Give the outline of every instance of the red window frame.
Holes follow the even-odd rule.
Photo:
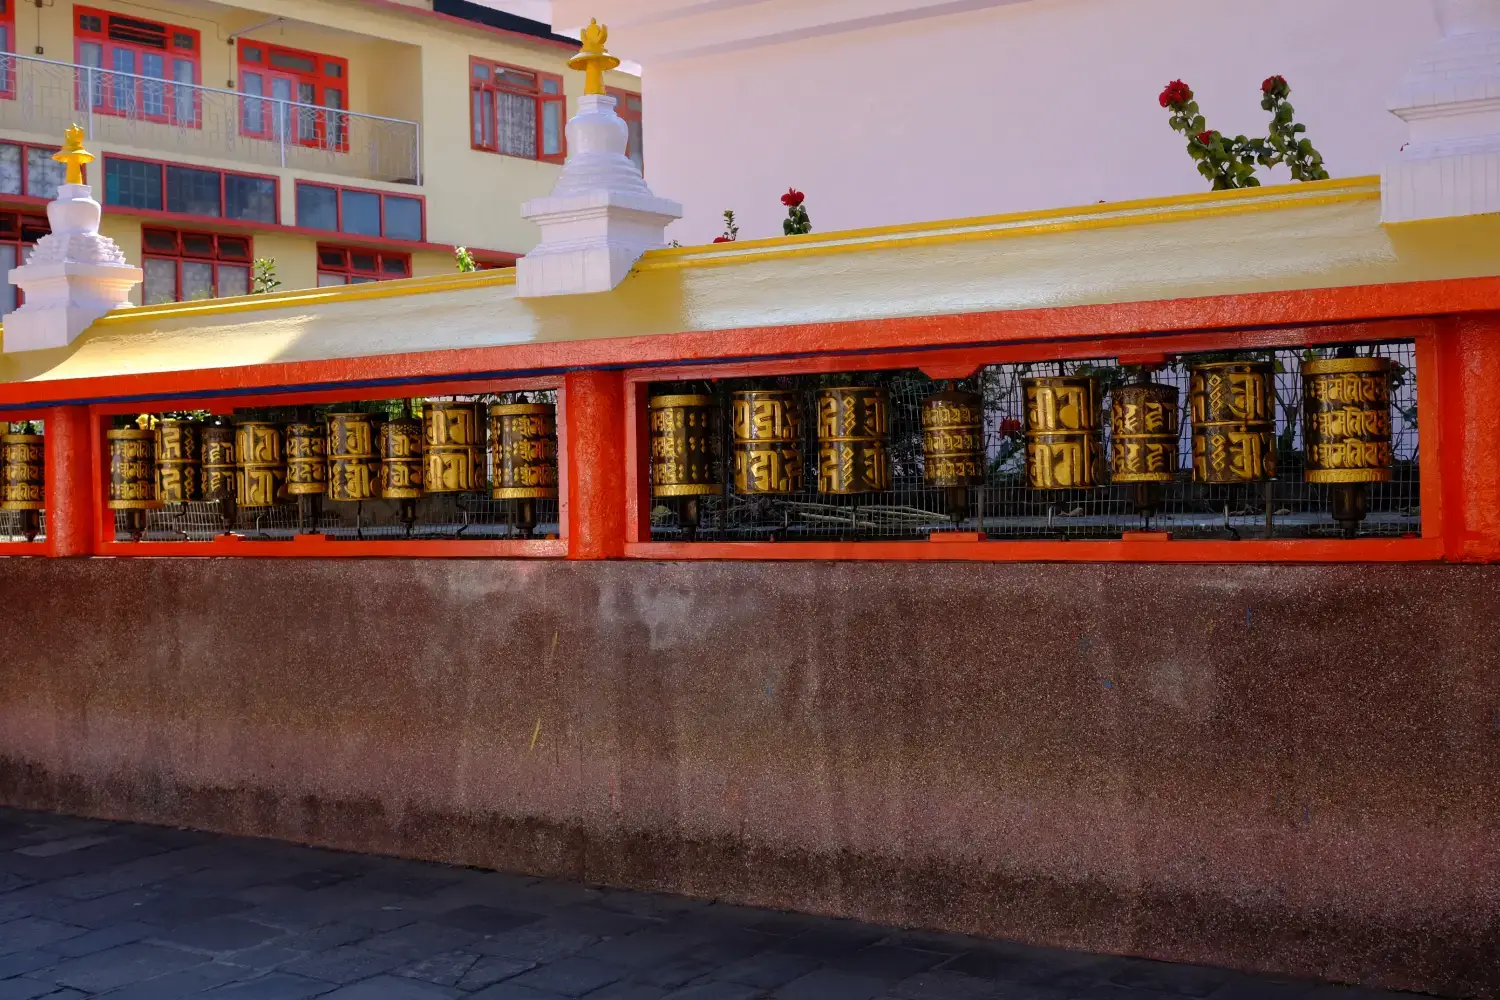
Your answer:
[[[201,81],[201,33],[194,29],[78,5],[73,10],[75,61],[80,67],[93,65],[84,58],[84,45],[98,45],[100,50],[99,69],[93,75],[77,70],[76,109],[90,109],[92,89],[92,113],[126,117],[197,128],[202,127],[201,96],[196,89],[189,89],[186,103],[176,89],[179,84],[198,85]],[[145,73],[144,57],[160,53],[168,76],[157,78]],[[176,79],[178,64],[185,62],[191,66],[192,80]],[[127,54],[132,68],[128,71],[116,68],[117,54]],[[153,44],[146,34],[148,28],[160,30],[161,45]],[[152,80],[161,79],[159,88]]]
[[[419,195],[341,185],[295,181],[295,192],[299,197],[295,204],[300,205],[300,192],[305,188],[335,191],[336,221],[337,229],[329,230],[311,226],[302,219],[299,211],[295,222],[298,227],[327,232],[335,232],[361,239],[386,239],[407,242],[426,242],[426,215],[425,196]],[[379,195],[379,234],[349,233],[344,230],[344,196],[346,192]],[[392,197],[418,201],[420,214],[418,238],[386,235],[386,199]]]
[[[561,75],[476,57],[470,57],[470,84],[471,149],[554,163],[564,162],[567,153],[566,126],[566,96]],[[502,95],[533,99],[535,103],[535,156],[501,149],[499,116]],[[545,153],[545,123],[548,106],[555,106],[558,123],[558,149],[553,153]],[[506,72],[535,78],[536,84],[530,88],[517,81],[501,79]]]
[[[0,0],[0,37],[0,52],[14,53],[16,33],[15,0]],[[0,99],[14,99],[16,95],[16,65],[14,60],[6,59],[0,67]]]
[[[0,245],[16,247],[16,266],[24,264],[24,251],[33,246],[41,237],[50,233],[50,223],[45,215],[23,210],[0,210]],[[24,296],[19,286],[10,286],[15,288],[15,305],[19,306],[24,303]],[[0,282],[5,281],[7,275],[0,272]],[[28,229],[32,238],[27,240]]]
[[[632,122],[638,126],[637,132],[643,121],[643,100],[641,94],[626,90],[614,88],[606,88],[608,95],[617,99],[616,114],[627,123],[627,129]],[[630,157],[633,151],[631,147],[627,142],[626,156]],[[638,102],[641,106],[631,108],[631,101]]]
[[[284,127],[287,140],[295,144],[347,152],[349,147],[349,124],[346,112],[350,111],[349,67],[346,59],[325,54],[241,38],[237,47],[238,86],[241,94],[248,94],[247,76],[255,76],[260,82],[262,93],[240,99],[239,130],[242,135],[268,139],[278,139]],[[296,89],[284,124],[277,122],[280,99],[268,92],[275,79],[288,80]],[[310,71],[273,65],[274,56],[311,60],[314,69]],[[335,107],[328,104],[328,90],[337,91],[341,103]],[[303,87],[310,88],[311,94],[301,93]]]
[[[175,266],[174,302],[182,300],[182,266],[184,262],[202,262],[212,264],[213,298],[220,297],[220,268],[225,265],[243,268],[246,273],[246,292],[253,288],[254,251],[252,237],[248,234],[223,234],[162,227],[149,226],[142,229],[142,253],[143,267],[147,261],[171,261]],[[175,248],[170,252],[151,244],[153,236],[171,238]],[[206,252],[188,249],[188,239],[208,241],[211,249]],[[222,248],[226,244],[243,244],[243,254],[229,252]],[[145,287],[143,282],[142,293],[144,303]]]
[[[359,247],[331,244],[317,244],[317,271],[319,287],[335,287],[342,285],[366,283],[384,280],[396,280],[411,276],[411,254],[402,252],[391,252]],[[323,284],[322,279],[324,275],[344,277],[344,281],[328,285]],[[404,273],[387,273],[387,262],[400,265]],[[357,257],[370,257],[374,263],[370,267],[358,266]],[[332,259],[336,255],[341,256],[341,262],[336,262]]]
[[[34,143],[0,141],[0,146],[15,147],[19,149],[20,180],[18,192],[0,192],[0,201],[19,201],[32,204],[44,204],[52,200],[52,195],[38,195],[30,194],[31,179],[30,150],[40,150],[49,158],[58,151],[58,147]],[[85,185],[88,183],[89,165],[83,165],[82,170]]]
[[[228,170],[196,164],[164,161],[147,158],[106,153],[101,168],[105,181],[102,201],[105,207],[132,213],[145,213],[155,216],[179,218],[208,219],[264,225],[281,225],[279,177],[243,171]],[[152,164],[160,167],[160,196],[161,210],[117,203],[109,201],[107,163],[112,160],[127,161]],[[170,166],[219,174],[219,215],[208,215],[176,211],[168,208],[168,179],[167,170]],[[226,178],[231,176],[271,181],[273,186],[273,206],[274,216],[272,220],[244,219],[227,215]]]

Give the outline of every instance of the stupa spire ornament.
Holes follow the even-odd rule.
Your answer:
[[[626,156],[629,128],[615,112],[616,100],[605,92],[603,73],[620,65],[605,49],[609,31],[595,20],[583,31],[581,51],[568,62],[571,68],[585,72],[585,92],[578,102],[578,112],[566,125],[568,155],[551,195],[527,201],[521,208],[521,216],[537,224],[542,234],[538,245],[517,263],[518,292],[523,298],[609,291],[621,283],[644,252],[664,246],[665,226],[683,215],[680,204],[654,196],[636,165]]]
[[[603,76],[605,71],[617,68],[621,64],[619,59],[607,53],[605,47],[608,36],[608,28],[598,23],[597,19],[591,19],[590,25],[581,32],[582,49],[568,61],[569,68],[586,72],[584,95],[602,95],[606,93]]]
[[[1492,181],[1500,172],[1500,0],[1438,0],[1437,17],[1444,36],[1408,72],[1387,108],[1408,124],[1409,140],[1385,167],[1382,174],[1383,220],[1387,223],[1500,212],[1500,187]]]
[[[3,351],[14,352],[67,346],[97,319],[116,308],[129,305],[129,291],[143,280],[143,271],[130,265],[114,242],[97,231],[103,211],[83,179],[83,167],[95,158],[83,145],[84,130],[75,124],[66,130],[63,147],[52,158],[66,165],[65,177],[47,208],[51,232],[38,241],[23,266],[11,270],[9,281],[24,291],[25,305],[3,316]]]

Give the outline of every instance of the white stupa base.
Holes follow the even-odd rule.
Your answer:
[[[522,215],[538,223],[546,234],[546,240],[516,263],[519,296],[530,297],[608,292],[620,284],[645,251],[664,247],[664,228],[681,215],[681,206],[668,200],[600,190],[579,195],[534,199],[523,206]]]
[[[26,301],[19,309],[3,316],[3,346],[5,353],[66,347],[95,321],[116,308],[130,306],[129,293],[144,278],[141,269],[117,264],[99,264],[68,261],[57,263],[30,263],[11,271],[11,283],[25,288]]]
[[[1500,136],[1496,136],[1482,148],[1426,154],[1409,149],[1388,164],[1382,174],[1382,222],[1395,223],[1483,214],[1500,213]]]

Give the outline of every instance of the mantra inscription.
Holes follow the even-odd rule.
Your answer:
[[[818,480],[818,491],[825,494],[844,495],[890,490],[891,476],[887,440],[889,429],[889,398],[886,389],[869,387],[837,387],[821,389],[817,394]]]
[[[423,427],[413,418],[399,418],[385,422],[380,429],[381,456],[379,470],[381,496],[387,499],[413,500],[421,497],[423,490]]]
[[[110,453],[110,480],[108,508],[114,510],[139,510],[154,509],[162,506],[156,497],[155,437],[154,431],[134,428],[110,429],[106,435]]]
[[[22,511],[43,509],[45,501],[44,480],[44,438],[40,435],[21,433],[7,433],[0,437],[0,491],[0,510]]]
[[[1392,478],[1391,361],[1385,358],[1365,357],[1309,361],[1303,364],[1303,415],[1307,482],[1324,484],[1389,482]]]
[[[447,402],[426,402],[423,412],[424,446],[424,491],[429,494],[469,493],[477,488],[481,478],[477,467],[478,427],[473,403]]]
[[[650,473],[653,497],[675,497],[717,495],[723,492],[719,474],[713,396],[681,394],[651,397],[648,402],[650,445]]]
[[[1111,430],[1110,461],[1112,481],[1116,483],[1169,483],[1174,481],[1180,467],[1179,433],[1180,429],[1179,393],[1176,387],[1154,383],[1140,383],[1116,387],[1111,393]]]
[[[805,483],[804,429],[799,393],[791,390],[747,390],[733,393],[731,405],[734,481],[736,492],[745,495],[779,495],[801,493]]]
[[[984,481],[985,468],[983,399],[978,394],[954,390],[937,393],[927,398],[921,406],[925,484],[935,488],[964,488]]]
[[[491,497],[498,500],[555,498],[559,496],[558,451],[555,405],[548,403],[493,404],[489,408],[491,456],[494,470]]]
[[[242,508],[261,508],[275,505],[286,478],[286,467],[283,459],[281,429],[276,423],[264,421],[245,421],[237,424],[235,450],[237,460],[236,479],[237,505]]]
[[[201,497],[207,501],[232,500],[236,495],[235,429],[227,424],[210,424],[200,427],[201,465]]]
[[[199,495],[199,428],[194,422],[167,417],[159,422],[155,431],[157,490],[157,499],[168,504],[178,504],[197,500]]]
[[[1192,426],[1193,481],[1206,484],[1240,484],[1265,482],[1275,478],[1277,470],[1276,444],[1274,428],[1274,364],[1260,361],[1235,361],[1200,364],[1191,368],[1189,386],[1189,404]]]
[[[326,491],[328,472],[327,463],[328,441],[326,425],[321,422],[292,422],[285,427],[286,492],[292,496],[319,495]]]
[[[1021,379],[1025,400],[1025,436],[1028,485],[1038,491],[1098,487],[1102,461],[1100,393],[1097,379],[1091,376],[1058,376]]]
[[[379,465],[375,451],[375,432],[372,416],[361,412],[327,414],[328,442],[328,477],[327,488],[329,499],[339,502],[358,502],[375,498],[379,473]]]

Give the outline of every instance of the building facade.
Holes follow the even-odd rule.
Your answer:
[[[187,0],[144,7],[119,0],[34,7],[5,0],[0,35],[5,53],[0,82],[0,268],[8,272],[49,227],[43,206],[55,193],[62,166],[49,158],[69,122],[81,124],[98,158],[87,177],[105,213],[102,231],[147,272],[135,300],[149,304],[250,292],[255,258],[272,258],[282,288],[303,288],[441,273],[454,269],[453,247],[469,246],[480,266],[506,266],[535,243],[535,229],[517,215],[521,202],[551,189],[566,151],[564,125],[579,86],[564,67],[576,44],[527,19],[456,0],[417,3],[255,0],[232,6]],[[640,109],[635,78],[612,73],[610,84]],[[17,291],[6,284],[0,303],[13,308]]]
[[[652,184],[684,204],[685,218],[668,232],[685,244],[705,243],[721,232],[723,210],[735,210],[745,239],[781,234],[779,196],[791,185],[807,193],[814,227],[821,232],[1182,194],[1206,189],[1156,98],[1168,80],[1184,79],[1197,93],[1211,127],[1233,136],[1264,134],[1268,116],[1260,107],[1262,79],[1283,74],[1293,88],[1291,100],[1335,178],[1373,174],[1406,140],[1406,131],[1386,107],[1407,69],[1440,35],[1434,0],[1273,0],[1251,5],[1205,0],[1185,6],[1158,0],[766,0],[708,4],[677,0],[554,0],[553,24],[565,30],[596,16],[610,25],[616,54],[641,62],[653,136]],[[1266,183],[1290,180],[1285,171],[1272,171]]]

